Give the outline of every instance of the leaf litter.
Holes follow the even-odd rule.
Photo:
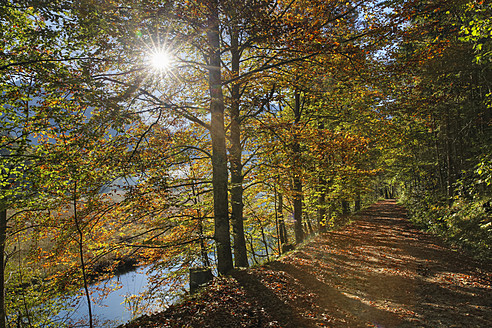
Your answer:
[[[492,327],[492,272],[490,263],[477,262],[465,254],[447,247],[436,237],[415,228],[407,218],[404,209],[391,200],[386,200],[373,205],[362,213],[350,224],[338,230],[321,234],[282,258],[259,267],[246,270],[236,270],[228,277],[217,278],[200,293],[168,308],[162,312],[141,317],[121,328],[167,327],[283,327],[287,328],[318,327]]]

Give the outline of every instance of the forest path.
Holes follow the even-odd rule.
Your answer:
[[[437,238],[415,228],[405,217],[405,211],[392,200],[384,200],[373,205],[362,213],[350,224],[338,230],[321,234],[281,259],[260,267],[234,272],[233,278],[219,279],[197,299],[187,301],[182,304],[170,307],[167,311],[147,318],[148,325],[128,325],[128,327],[322,327],[492,327],[492,273],[490,269],[464,255],[445,246]]]

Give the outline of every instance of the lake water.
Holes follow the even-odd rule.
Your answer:
[[[92,301],[91,306],[94,326],[99,328],[104,327],[112,328],[129,321],[133,318],[144,313],[155,312],[163,310],[162,303],[151,300],[140,300],[136,302],[132,302],[132,295],[138,295],[146,291],[149,287],[148,274],[151,266],[141,267],[90,287],[91,297]],[[70,322],[74,324],[74,327],[88,327],[88,308],[86,298],[84,292],[80,290],[81,296],[75,297],[67,301],[67,304],[74,304],[71,311],[63,311],[55,318],[61,322]],[[172,304],[180,298],[174,294],[169,293],[163,300],[165,304]],[[261,248],[256,254],[264,261],[265,251]],[[111,288],[120,287],[110,292],[105,294],[101,291],[107,288]],[[212,251],[208,257],[213,264],[215,261],[215,255]],[[165,295],[167,291],[165,286],[159,291]],[[268,241],[270,245],[276,245],[273,239]],[[213,275],[217,275],[214,269]],[[184,288],[189,289],[188,284]]]
[[[96,327],[114,327],[118,325],[129,321],[136,315],[141,314],[140,310],[144,308],[147,311],[157,311],[163,309],[156,303],[151,303],[145,300],[132,301],[130,296],[139,294],[146,291],[148,287],[148,278],[147,273],[150,267],[141,267],[133,271],[122,274],[99,284],[90,286],[93,301],[91,304],[93,319]],[[56,318],[62,322],[71,322],[79,327],[81,325],[87,324],[88,320],[88,308],[85,293],[82,297],[72,298],[69,302],[74,304],[72,311],[62,311]],[[116,288],[108,294],[103,294],[104,288]]]

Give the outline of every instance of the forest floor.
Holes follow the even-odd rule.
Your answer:
[[[125,325],[124,328],[151,327],[269,327],[303,328],[316,327],[492,327],[492,272],[490,264],[476,262],[466,255],[444,245],[438,238],[417,229],[405,217],[405,211],[392,200],[384,200],[372,206],[356,217],[352,223],[338,230],[321,234],[282,258],[259,267],[234,272],[231,277],[217,279],[200,294],[181,303],[170,306],[166,311],[149,316],[145,316]]]

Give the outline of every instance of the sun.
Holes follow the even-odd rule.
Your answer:
[[[168,52],[161,50],[152,53],[150,57],[150,62],[153,68],[159,70],[164,70],[169,69],[172,63],[172,57]]]

